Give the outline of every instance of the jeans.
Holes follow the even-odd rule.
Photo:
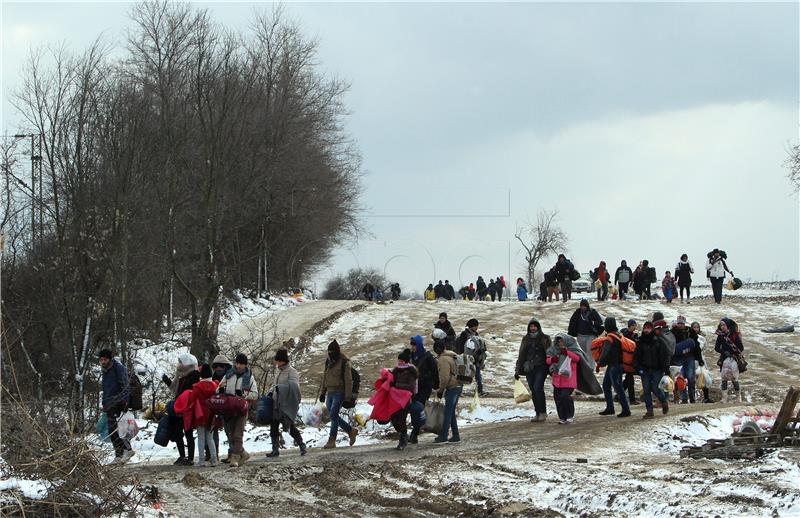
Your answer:
[[[210,459],[213,464],[216,464],[218,457],[217,449],[213,439],[212,427],[201,427],[203,426],[197,428],[197,452],[198,456],[197,463],[202,464],[205,460],[205,451],[207,447],[210,454]]]
[[[194,459],[195,442],[192,429],[185,431],[177,437],[176,444],[180,458]],[[186,441],[186,446],[184,446],[184,437]],[[181,427],[182,425],[182,419],[181,421]]]
[[[690,287],[691,286],[687,285],[685,286],[679,286],[680,296],[680,297],[682,301],[684,297],[684,291],[685,289],[687,301],[690,297]]]
[[[106,415],[108,426],[109,435],[111,439],[115,452],[115,457],[121,457],[125,450],[131,450],[130,442],[126,439],[121,439],[118,434],[117,429],[119,419],[123,412],[117,411],[108,411]]]
[[[483,386],[482,371],[481,367],[476,364],[475,367],[475,380],[477,385],[477,389],[479,394],[483,394],[484,390]]]
[[[608,293],[608,283],[602,283],[600,288],[598,289],[597,290],[597,299],[598,301],[602,301],[606,300]]]
[[[410,406],[410,410],[412,427],[418,430],[424,426],[426,422],[427,418],[425,411],[425,403],[415,400],[413,400]]]
[[[723,285],[724,281],[724,277],[711,277],[710,279],[715,302],[718,304],[721,303]]]
[[[696,379],[695,366],[695,361],[694,356],[690,355],[685,357],[682,359],[681,374],[687,379],[688,385],[688,398],[690,402],[694,403],[695,401]],[[682,396],[682,401],[686,402],[685,393]]]
[[[723,391],[727,391],[728,389],[728,380],[723,379],[721,383],[721,390]],[[734,390],[737,392],[741,391],[740,390],[740,385],[738,380],[733,380],[732,382]]]
[[[571,395],[574,389],[570,388],[555,388],[553,393],[557,411],[560,420],[564,421],[565,420],[574,418],[574,402]]]
[[[635,386],[635,381],[634,374],[626,372],[625,375],[623,385],[627,391],[628,397],[631,403],[632,402],[636,401]]]
[[[592,370],[594,370],[596,366],[595,360],[593,358],[591,350],[591,342],[598,337],[594,335],[586,335],[578,334],[577,341],[580,347],[584,352],[587,359],[587,363]]]
[[[330,436],[329,434],[330,439],[335,440],[337,436],[338,428],[340,428],[349,434],[353,430],[349,423],[340,418],[339,414],[344,396],[343,392],[332,392],[327,394],[326,405],[328,409],[331,421]]]
[[[442,429],[439,435],[440,440],[447,440],[449,431],[452,429],[452,438],[457,439],[459,438],[456,413],[457,404],[463,389],[462,385],[457,386],[446,390],[444,394],[445,405]]]
[[[629,282],[619,282],[619,296],[620,300],[624,300],[629,287]]]
[[[527,381],[532,394],[532,398],[536,414],[539,415],[546,415],[546,397],[544,388],[544,384],[548,371],[548,365],[540,365],[538,366],[534,366],[532,372],[526,374]]]
[[[646,369],[641,372],[641,377],[643,388],[645,406],[648,411],[653,411],[653,403],[652,394],[655,394],[658,399],[663,403],[667,401],[667,398],[663,391],[659,388],[660,381],[664,375],[662,371],[653,369]]]
[[[614,410],[614,406],[612,386],[617,395],[623,412],[629,412],[629,405],[622,382],[623,366],[621,365],[607,366],[602,385],[606,403],[606,410]]]
[[[560,282],[560,288],[562,296],[562,301],[566,301],[571,299],[572,283],[571,279],[568,278]]]

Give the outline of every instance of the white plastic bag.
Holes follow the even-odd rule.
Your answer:
[[[310,412],[307,422],[308,425],[319,429],[322,425],[323,417],[325,410],[325,403],[319,402],[313,406]]]
[[[523,383],[519,380],[515,380],[514,387],[514,395],[515,403],[520,404],[530,401],[531,397],[530,393]]]
[[[130,440],[134,438],[138,433],[139,429],[132,411],[127,411],[121,415],[117,423],[117,433],[120,438]]]
[[[480,398],[478,392],[476,384],[475,386],[473,400],[468,406],[468,407],[471,413],[477,410],[480,406]]]
[[[659,389],[666,393],[671,393],[674,388],[674,383],[672,379],[668,375],[664,375],[661,380],[659,384]]]
[[[739,372],[738,365],[733,357],[727,357],[723,362],[721,370],[721,376],[722,380],[731,381],[738,380],[739,376]]]
[[[572,362],[571,357],[567,356],[558,371],[559,375],[569,378],[572,374]]]

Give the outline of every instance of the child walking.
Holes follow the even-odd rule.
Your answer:
[[[672,276],[670,271],[666,271],[665,276],[662,282],[662,291],[667,303],[671,303],[675,296],[676,290],[675,281]]]
[[[192,390],[195,398],[194,407],[195,424],[197,428],[197,437],[198,445],[197,450],[198,458],[196,465],[200,467],[205,467],[205,452],[207,446],[210,456],[210,465],[213,467],[217,465],[218,459],[218,452],[213,437],[213,416],[208,408],[208,399],[218,390],[218,382],[212,380],[213,373],[211,367],[207,364],[202,364],[200,371],[201,380],[194,385]]]
[[[553,349],[548,350],[550,354],[545,361],[550,367],[552,382],[554,389],[553,393],[560,424],[571,424],[574,420],[574,401],[571,394],[577,387],[577,372],[580,356],[574,352],[570,351],[562,337],[556,335],[555,344],[557,354],[552,355]],[[569,360],[569,375],[564,374],[566,370],[565,364]]]

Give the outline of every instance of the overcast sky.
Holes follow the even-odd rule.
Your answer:
[[[502,274],[513,279],[524,271],[522,257],[513,230],[541,208],[561,210],[561,224],[571,238],[567,253],[583,272],[605,260],[614,267],[625,257],[631,265],[646,257],[662,276],[685,251],[695,263],[699,282],[705,253],[716,246],[728,251],[730,268],[745,280],[800,278],[800,209],[782,168],[788,146],[798,141],[798,98],[800,91],[798,4],[332,4],[289,4],[284,7],[319,43],[319,60],[325,72],[349,80],[347,131],[358,141],[364,158],[366,223],[374,237],[339,252],[317,281],[355,265],[379,267],[410,292],[445,277],[455,285]],[[17,87],[19,69],[30,46],[63,41],[79,51],[102,32],[122,44],[129,3],[17,4],[3,2],[3,131],[14,134],[19,124],[8,103],[9,90]],[[270,9],[270,4],[204,4],[222,24],[244,29],[254,8]]]

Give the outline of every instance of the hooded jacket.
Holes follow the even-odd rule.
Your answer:
[[[532,337],[530,332],[526,332],[521,341],[516,364],[515,374],[520,375],[532,373],[535,367],[543,366],[547,365],[547,355],[546,351],[551,347],[551,340],[549,336],[542,331],[541,325],[537,319],[531,318],[525,330],[529,329],[531,324],[536,324],[539,330],[536,336]]]
[[[624,262],[616,269],[614,281],[616,283],[620,282],[625,283],[631,282],[633,277],[633,273],[630,267]]]
[[[580,360],[577,366],[577,389],[585,394],[596,395],[603,393],[602,388],[598,382],[592,369],[589,365],[586,354],[579,346],[575,338],[565,333],[561,332],[555,335],[556,339],[560,337],[565,343],[568,350],[579,356]],[[556,370],[560,367],[566,356],[560,354],[559,350],[554,344],[547,350],[547,355],[553,357],[559,357],[559,361],[555,364],[551,362],[551,368]]]
[[[581,313],[580,307],[576,309],[569,321],[568,330],[569,335],[576,337],[580,334],[598,336],[604,331],[603,320],[597,311],[590,307],[585,315]]]
[[[721,321],[725,322],[728,329],[727,333],[716,332],[717,336],[715,347],[715,351],[720,354],[719,362],[720,366],[726,357],[733,357],[743,352],[744,348],[741,339],[741,335],[738,331],[738,327],[736,323],[730,319],[726,318]]]
[[[102,369],[102,406],[104,411],[125,410],[127,407],[130,393],[129,380],[127,369],[117,360],[112,358],[110,366],[106,369]]]
[[[330,358],[326,359],[323,380],[322,388],[320,396],[324,396],[329,392],[333,393],[338,392],[343,393],[345,401],[352,399],[352,379],[351,364],[349,358],[341,352],[339,357],[335,362],[331,362]]]
[[[648,335],[643,332],[639,337],[637,341],[637,346],[634,355],[634,362],[636,371],[651,370],[656,370],[669,375],[670,355],[664,342],[657,337],[653,331]]]
[[[415,344],[415,352],[412,358],[412,361],[417,370],[418,376],[417,382],[418,386],[418,393],[422,395],[429,395],[432,390],[437,389],[439,385],[439,377],[437,361],[431,352],[424,349],[424,342],[421,336],[417,335],[413,337]]]
[[[446,350],[437,358],[439,377],[439,390],[442,391],[452,388],[454,388],[462,384],[457,378],[456,353]]]

